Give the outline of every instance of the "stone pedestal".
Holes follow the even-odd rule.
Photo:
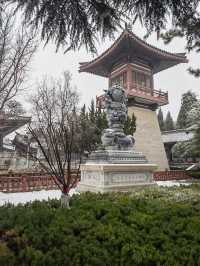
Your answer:
[[[107,192],[118,192],[116,191],[127,192],[133,190],[137,186],[155,185],[155,182],[153,180],[153,173],[157,167],[155,164],[144,163],[140,164],[134,163],[136,164],[116,164],[100,163],[96,164],[88,163],[81,166],[81,181],[78,186],[78,191],[83,192],[87,191],[104,193]]]

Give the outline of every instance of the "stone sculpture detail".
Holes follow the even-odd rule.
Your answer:
[[[108,89],[105,93],[105,105],[106,115],[109,127],[103,131],[102,138],[101,137],[102,143],[103,145],[106,150],[130,150],[133,146],[135,141],[134,140],[133,136],[129,135],[125,135],[124,130],[124,124],[127,119],[128,114],[127,101],[128,103],[127,97],[124,90],[123,89],[120,85],[116,84]]]

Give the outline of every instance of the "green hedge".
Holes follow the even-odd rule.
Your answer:
[[[200,179],[200,171],[199,170],[196,170],[192,171],[188,171],[188,173],[191,177],[195,178]]]
[[[159,194],[153,193],[147,194],[140,198],[126,194],[118,194],[98,195],[87,193],[87,194],[73,197],[71,210],[59,208],[60,204],[58,200],[53,200],[46,202],[35,202],[24,206],[20,205],[14,207],[11,205],[0,207],[0,266],[44,265],[48,266],[71,265],[91,266],[122,265],[127,266],[144,265],[153,266],[151,265],[167,266],[200,265],[200,200],[196,199],[191,201],[175,202],[161,200]],[[180,195],[181,187],[178,192]]]

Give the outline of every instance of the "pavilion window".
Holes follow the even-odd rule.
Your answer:
[[[149,89],[151,88],[151,85],[150,76],[140,72],[132,71],[132,79],[133,85],[134,83],[137,87],[137,85],[142,88]]]
[[[111,86],[115,84],[118,84],[122,86],[126,85],[127,79],[127,74],[128,73],[124,72],[123,73],[111,79]]]

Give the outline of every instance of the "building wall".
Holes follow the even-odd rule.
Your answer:
[[[137,120],[136,121],[136,131],[134,135],[135,141],[135,150],[141,152],[146,156],[150,163],[154,163],[158,165],[158,170],[163,171],[161,170],[169,169],[168,163],[164,147],[160,130],[157,117],[156,111],[154,111],[147,109],[133,106],[128,108],[128,112],[130,116],[134,112],[135,115]]]

